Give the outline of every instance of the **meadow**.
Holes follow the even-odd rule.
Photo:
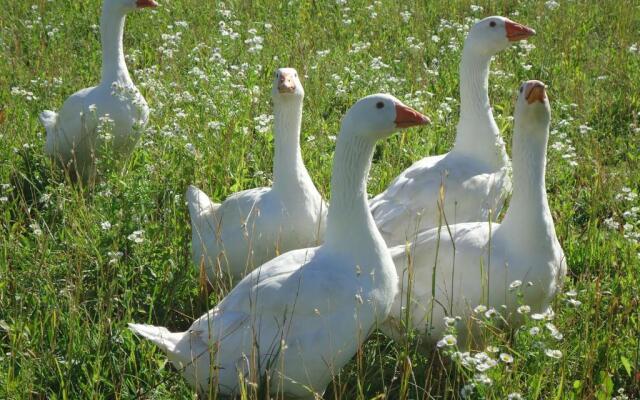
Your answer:
[[[44,130],[36,116],[44,109],[56,110],[75,90],[97,84],[100,74],[99,1],[32,0],[3,2],[0,11],[0,339],[0,399],[65,399],[196,398],[194,393],[153,345],[134,336],[126,327],[131,320],[182,330],[219,300],[231,286],[224,281],[208,294],[191,262],[189,215],[183,199],[188,184],[195,184],[218,201],[239,190],[270,184],[273,149],[270,87],[274,70],[287,65],[299,71],[306,92],[301,143],[304,160],[318,189],[327,198],[336,135],[343,112],[362,95],[387,91],[433,119],[432,126],[406,131],[378,145],[368,187],[371,196],[383,190],[396,175],[424,155],[445,153],[453,142],[458,112],[458,66],[464,37],[472,21],[490,15],[502,15],[537,29],[538,35],[499,54],[491,65],[490,94],[495,117],[510,150],[513,106],[520,82],[536,78],[548,84],[553,121],[548,150],[547,190],[557,232],[569,264],[562,294],[555,299],[553,321],[528,318],[520,330],[501,329],[493,319],[482,317],[490,346],[462,357],[447,345],[429,358],[419,355],[413,336],[398,344],[376,332],[325,393],[326,399],[518,399],[628,399],[640,397],[640,4],[636,1],[496,1],[477,5],[461,0],[442,2],[379,0],[298,1],[162,1],[160,7],[129,15],[125,31],[125,52],[132,77],[152,108],[150,122],[131,158],[124,163],[106,159],[98,166],[101,179],[95,187],[80,188],[70,184],[43,154]],[[245,398],[259,398],[260,388],[248,384]]]

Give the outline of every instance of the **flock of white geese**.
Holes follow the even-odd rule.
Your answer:
[[[368,200],[367,179],[376,142],[406,128],[429,123],[429,119],[389,94],[375,94],[360,99],[344,114],[336,145],[331,183],[331,205],[324,202],[303,164],[299,142],[305,92],[294,68],[283,68],[276,71],[271,94],[274,108],[275,150],[272,187],[240,191],[220,203],[214,203],[199,189],[190,185],[186,193],[191,218],[194,265],[212,281],[228,273],[240,281],[216,307],[195,321],[188,330],[175,334],[160,326],[129,324],[133,331],[157,344],[198,392],[232,396],[239,391],[241,375],[255,382],[268,375],[271,391],[292,398],[311,398],[320,395],[376,327],[394,339],[401,339],[409,329],[417,329],[428,352],[452,323],[456,325],[461,348],[480,344],[473,322],[473,308],[480,304],[498,311],[513,327],[522,321],[515,309],[524,304],[537,313],[551,312],[548,305],[562,284],[567,265],[557,238],[545,191],[546,151],[550,120],[550,107],[543,83],[533,80],[521,84],[515,105],[512,166],[493,116],[488,96],[488,78],[491,58],[514,42],[536,34],[532,29],[496,15],[473,25],[465,41],[460,68],[460,115],[455,143],[450,153],[423,158],[401,173],[384,192]],[[102,139],[96,130],[101,116],[111,117],[114,149],[123,158],[131,153],[149,118],[149,108],[132,81],[126,67],[122,41],[126,13],[137,9],[158,6],[153,0],[104,0],[100,25],[103,57],[101,84],[80,91],[68,98],[59,112],[45,111],[39,116],[47,131],[45,152],[84,180],[93,175]],[[501,223],[494,222],[510,193],[514,193]]]

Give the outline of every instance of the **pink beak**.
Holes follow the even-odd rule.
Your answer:
[[[506,20],[505,26],[507,34],[508,41],[517,41],[526,39],[536,34],[535,30],[510,20]]]
[[[278,84],[278,91],[281,93],[293,93],[295,92],[296,86],[294,79],[289,75],[285,73],[282,73],[279,79]]]
[[[396,112],[396,116],[395,123],[397,128],[406,128],[414,126],[428,124],[431,122],[428,117],[405,105],[400,103],[396,103],[395,108]]]
[[[525,89],[525,98],[528,104],[531,104],[537,101],[544,103],[544,99],[546,98],[545,84],[539,81],[534,80],[527,82]]]

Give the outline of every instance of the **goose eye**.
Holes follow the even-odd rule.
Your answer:
[[[489,27],[494,27],[496,26],[496,22],[495,21],[491,21],[489,25],[491,26]]]
[[[376,108],[381,109],[384,107],[384,103],[383,102],[379,102],[376,104]]]

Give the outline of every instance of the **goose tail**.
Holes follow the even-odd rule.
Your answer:
[[[212,202],[206,194],[194,186],[189,186],[186,193],[186,198],[190,215],[192,231],[193,246],[198,248],[205,247],[205,242],[209,239],[215,236],[219,223],[219,219],[217,215],[220,205]]]
[[[172,333],[163,327],[142,324],[128,323],[129,329],[138,335],[150,340],[164,352],[172,363],[177,367],[182,368],[198,362],[201,358],[208,363],[208,346],[200,337],[196,332],[189,331]]]
[[[220,217],[217,215],[221,205],[212,202],[206,194],[194,186],[189,186],[185,195],[189,210],[191,222],[192,236],[192,257],[197,270],[200,272],[202,280],[205,276],[201,275],[210,268],[214,263],[217,252],[212,246],[215,247],[216,239],[220,225]]]
[[[39,119],[42,124],[45,128],[46,132],[45,153],[50,155],[53,154],[53,149],[55,137],[55,128],[57,123],[58,115],[55,111],[45,110],[39,114]]]
[[[186,197],[192,222],[204,218],[210,218],[215,217],[216,213],[220,206],[220,204],[212,202],[208,196],[203,191],[192,185],[187,188]]]
[[[185,334],[183,333],[173,333],[169,331],[166,328],[149,325],[130,323],[128,325],[131,330],[135,333],[151,341],[159,347],[163,351],[166,353],[170,353],[175,351],[177,345]]]

